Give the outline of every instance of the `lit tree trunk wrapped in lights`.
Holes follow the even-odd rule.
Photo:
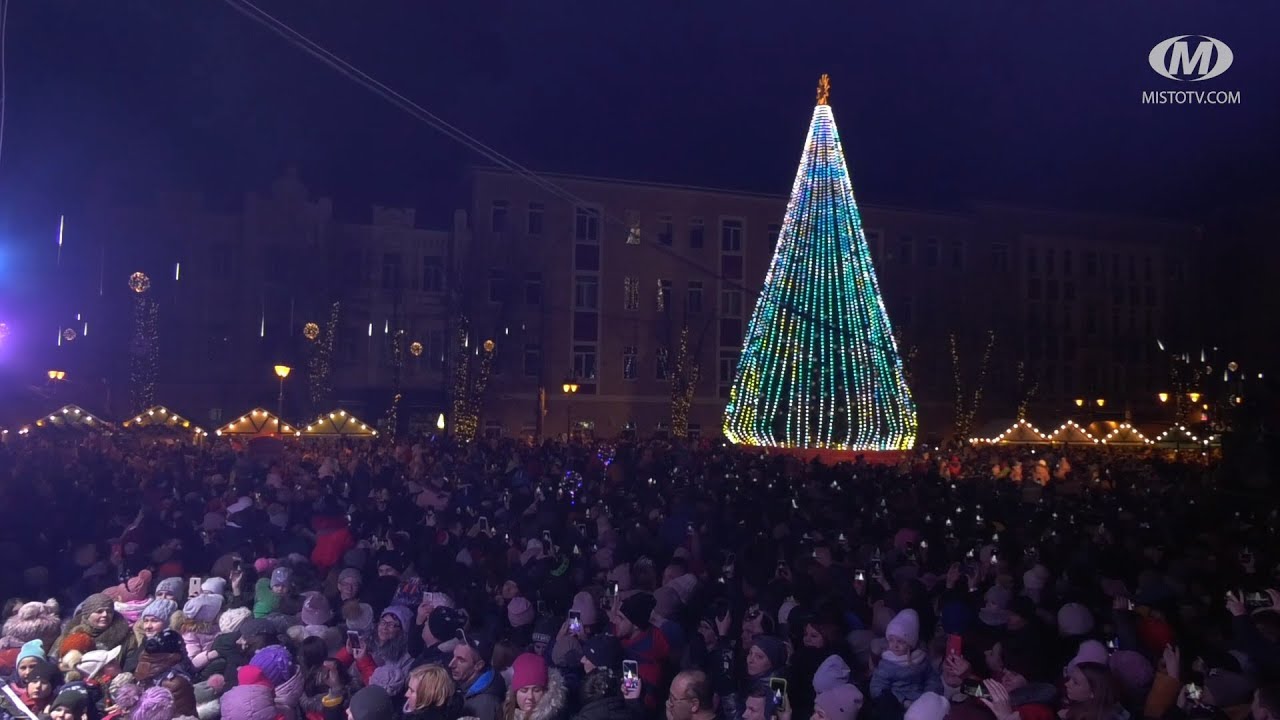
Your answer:
[[[132,413],[138,413],[155,405],[155,386],[158,378],[159,366],[158,321],[158,304],[146,294],[151,285],[149,278],[142,272],[135,272],[130,276],[129,285],[134,294],[133,331],[130,347],[130,382]]]
[[[726,413],[724,433],[731,442],[751,445],[855,450],[899,450],[913,447],[918,429],[916,410],[877,281],[828,98],[828,80],[824,74],[819,86],[819,95],[774,256],[749,325]]]
[[[681,327],[677,351],[675,371],[672,378],[672,413],[671,432],[674,437],[683,438],[688,437],[689,414],[699,377],[699,369],[696,355],[691,353],[689,346],[689,329],[687,324]]]
[[[477,437],[481,404],[491,373],[496,346],[493,340],[485,340],[479,348],[471,349],[468,321],[464,316],[459,316],[453,359],[453,384],[451,389],[453,413],[452,432],[455,437],[465,442]],[[479,357],[473,365],[472,355]]]
[[[995,330],[988,330],[988,337],[975,385],[970,398],[966,398],[965,388],[962,378],[959,353],[955,333],[949,335],[949,342],[952,364],[955,393],[954,420],[954,429],[955,439],[962,441],[968,440],[974,419],[978,412],[986,383],[991,358],[996,339]]]
[[[308,374],[309,394],[313,412],[320,413],[332,406],[332,380],[331,369],[340,309],[340,302],[335,300],[330,307],[330,315],[322,334],[314,323],[308,323],[304,330],[304,336],[312,343],[308,361]]]

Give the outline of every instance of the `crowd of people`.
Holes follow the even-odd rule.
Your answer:
[[[708,442],[528,443],[492,439],[463,445],[438,437],[362,445],[174,444],[97,434],[78,438],[32,437],[0,447],[0,595],[6,596],[0,640],[0,720],[454,720],[549,720],[668,717],[672,720],[1129,720],[1191,717],[1280,720],[1280,601],[1274,545],[1277,509],[1264,499],[1221,491],[1212,464],[1101,450],[992,447],[907,455],[895,464],[848,463],[832,466]]]

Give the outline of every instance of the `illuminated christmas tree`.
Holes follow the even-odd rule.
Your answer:
[[[880,292],[828,97],[829,83],[825,74],[820,81],[816,106],[774,256],[749,325],[726,412],[725,436],[734,443],[762,446],[859,450],[899,450],[913,447],[918,429],[915,407]]]

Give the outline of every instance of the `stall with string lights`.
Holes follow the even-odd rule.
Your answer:
[[[259,407],[252,410],[233,420],[215,431],[216,435],[220,437],[249,437],[273,435],[283,436],[299,434],[297,430],[271,412]]]
[[[372,439],[378,435],[377,431],[367,424],[344,410],[336,409],[328,413],[321,415],[301,429],[300,433],[301,437],[320,438],[337,438]]]
[[[1088,445],[1101,443],[1100,439],[1093,436],[1085,429],[1072,420],[1067,420],[1055,430],[1048,435],[1048,440],[1053,444],[1060,444],[1069,445],[1084,444]]]
[[[167,435],[200,441],[208,435],[207,431],[194,424],[188,419],[160,405],[156,405],[121,423],[122,427],[135,431],[145,431],[154,435]]]
[[[69,403],[23,427],[18,431],[18,435],[26,435],[34,431],[49,430],[63,430],[101,432],[110,430],[111,424],[77,405]]]
[[[1098,421],[1090,424],[1088,428],[1090,434],[1101,438],[1102,444],[1112,447],[1144,447],[1152,445],[1153,441],[1148,438],[1129,422],[1107,421]]]
[[[1051,442],[1047,436],[1026,419],[1019,419],[1008,425],[998,424],[992,426],[984,433],[984,437],[972,438],[970,443],[977,444],[1026,445],[1047,445]],[[1000,427],[1005,427],[1004,431],[998,431]]]

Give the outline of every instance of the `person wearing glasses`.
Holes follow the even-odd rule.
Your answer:
[[[689,670],[678,673],[673,680],[666,701],[666,720],[714,720],[716,716],[710,682],[706,673],[699,670]]]

